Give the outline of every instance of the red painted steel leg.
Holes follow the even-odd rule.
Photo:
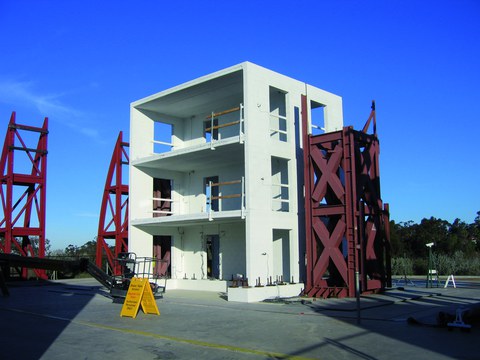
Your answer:
[[[48,118],[45,118],[42,128],[17,124],[15,120],[16,116],[14,111],[10,119],[0,162],[1,176],[1,185],[0,194],[2,205],[3,217],[0,223],[0,250],[6,254],[17,254],[23,256],[44,258],[45,254],[46,187],[47,157]],[[29,174],[16,171],[15,160],[15,154],[22,156],[21,160],[32,168]],[[35,276],[44,279],[48,278],[44,269],[33,269]],[[34,137],[38,133],[38,140],[36,147],[28,146],[28,139],[32,139],[32,132]],[[28,278],[28,272],[25,267],[21,272],[21,277]]]
[[[121,131],[118,136],[107,175],[100,213],[97,241],[96,265],[101,268],[104,254],[108,265],[115,276],[121,274],[121,269],[119,265],[115,260],[121,252],[128,252],[128,185],[122,183],[122,178],[124,167],[129,165],[129,157],[126,149],[130,145],[122,139],[123,135]],[[115,240],[114,246],[108,244],[107,240]]]

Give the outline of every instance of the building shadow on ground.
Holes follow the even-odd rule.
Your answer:
[[[0,336],[3,345],[0,351],[1,360],[19,360],[40,359],[45,352],[77,315],[91,300],[100,290],[102,286],[73,285],[46,281],[24,281],[22,282],[8,283],[9,291],[9,296],[0,297]],[[68,352],[64,356],[68,358]]]

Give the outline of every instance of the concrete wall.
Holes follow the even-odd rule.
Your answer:
[[[247,70],[245,74],[246,130],[247,143],[245,159],[246,167],[246,188],[248,208],[247,223],[247,277],[252,278],[260,278],[264,284],[268,276],[273,276],[274,263],[278,269],[278,261],[275,257],[273,234],[273,228],[286,228],[290,230],[292,236],[297,236],[297,229],[298,223],[296,222],[298,205],[296,197],[297,180],[295,163],[297,145],[295,141],[294,106],[300,107],[301,95],[305,89],[304,83],[298,82],[284,76],[259,67],[252,64],[247,64]],[[271,185],[286,182],[289,186],[288,190],[289,195],[288,212],[275,211],[279,207],[272,207],[272,196],[278,193],[278,188]],[[285,115],[285,126],[287,133],[282,139],[277,136],[271,136],[271,115]],[[293,250],[290,254],[290,262],[298,268],[298,252]],[[287,164],[287,171],[278,172],[278,162],[275,158],[281,159],[281,164]],[[282,227],[276,227],[274,223],[283,223]],[[298,269],[293,272],[298,275]]]
[[[207,259],[205,239],[207,235],[218,235],[220,247],[220,279],[229,280],[237,274],[245,274],[245,232],[243,223],[240,222],[227,224],[183,227],[178,229],[178,233],[174,238],[172,246],[172,278],[182,279],[185,277],[191,280],[194,276],[198,280],[207,278]]]

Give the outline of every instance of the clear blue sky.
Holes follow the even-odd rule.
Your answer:
[[[376,99],[378,128],[381,145],[382,198],[391,204],[391,218],[398,222],[412,220],[418,223],[422,218],[432,216],[452,221],[457,217],[470,224],[480,209],[479,183],[480,77],[480,2],[475,0],[429,1],[179,1],[0,0],[0,140],[4,138],[11,112],[16,110],[18,123],[40,126],[45,116],[50,118],[47,206],[47,236],[54,249],[63,249],[69,244],[80,245],[96,237],[102,193],[113,147],[120,130],[129,135],[129,104],[133,101],[192,79],[247,60],[342,96],[345,124],[361,128],[368,117],[371,99]]]

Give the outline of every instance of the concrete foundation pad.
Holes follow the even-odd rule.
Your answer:
[[[299,296],[304,288],[304,283],[298,284],[291,284],[267,286],[255,287],[249,287],[245,288],[241,287],[233,288],[235,287],[228,287],[228,301],[245,302],[257,302],[270,299],[283,298],[288,298],[292,297]]]
[[[180,279],[168,279],[166,284],[167,292],[169,289],[188,290],[220,292],[227,292],[227,281],[221,280],[202,280]]]

